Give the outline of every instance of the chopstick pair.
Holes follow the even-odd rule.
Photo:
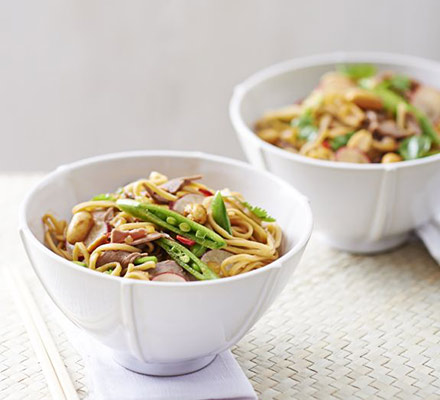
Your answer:
[[[51,335],[31,294],[23,278],[14,270],[9,270],[5,275],[10,280],[12,293],[17,306],[20,313],[34,349],[48,383],[49,390],[53,398],[57,400],[80,400]]]

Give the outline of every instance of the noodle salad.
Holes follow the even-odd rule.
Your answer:
[[[80,266],[114,276],[143,280],[180,282],[224,278],[247,272],[265,266],[278,258],[282,237],[281,229],[264,209],[250,205],[240,193],[226,189],[215,191],[199,182],[201,175],[169,179],[159,172],[152,172],[148,178],[131,182],[112,193],[99,194],[88,201],[75,205],[72,210],[73,215],[69,223],[48,213],[42,217],[45,233],[45,243],[55,253]]]
[[[261,139],[285,150],[312,158],[333,161],[360,163],[389,163],[416,159],[440,153],[440,91],[423,84],[408,76],[391,71],[377,72],[375,66],[367,64],[341,65],[337,71],[328,72],[321,77],[319,84],[305,99],[280,109],[266,112],[255,124],[255,132]]]

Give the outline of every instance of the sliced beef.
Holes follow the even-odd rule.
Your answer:
[[[96,267],[99,267],[108,263],[115,262],[119,262],[123,268],[127,268],[129,264],[134,262],[138,258],[148,254],[136,252],[133,253],[124,251],[112,250],[108,250],[110,251],[105,251],[101,253],[96,263]]]
[[[84,242],[87,248],[91,251],[99,245],[105,243],[107,239],[107,234],[110,230],[109,222],[114,216],[114,208],[109,208],[104,210],[97,210],[92,212],[94,224],[87,237]],[[89,247],[93,244],[93,248]]]
[[[158,203],[161,204],[169,204],[171,201],[159,195],[152,190],[147,186],[145,186],[146,191],[150,194],[149,195]]]
[[[125,198],[129,199],[133,199],[135,198],[133,194],[129,192],[125,191],[123,191],[122,197]]]
[[[365,119],[364,124],[365,122],[365,128],[369,130],[371,133],[375,132],[379,125],[379,115],[375,111],[369,110],[365,112]]]
[[[104,211],[102,215],[102,219],[107,223],[111,223],[110,222],[115,216],[115,210],[113,207],[109,207]],[[95,212],[98,213],[98,212],[99,211]],[[97,216],[96,218],[98,218]],[[100,214],[100,211],[99,212]],[[94,217],[95,219],[95,216]]]
[[[405,125],[406,129],[410,134],[415,135],[421,135],[422,131],[420,126],[413,114],[409,113],[408,112],[405,116]]]
[[[192,176],[175,178],[161,185],[160,187],[170,193],[174,194],[179,191],[182,187],[190,183],[195,180],[198,180],[202,178],[202,175],[196,175]]]
[[[392,120],[386,120],[379,123],[377,128],[377,132],[382,135],[386,136],[390,136],[396,138],[403,138],[412,135],[412,133],[407,130],[402,129],[398,126],[396,122]]]

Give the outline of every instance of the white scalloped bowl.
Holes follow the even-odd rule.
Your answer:
[[[403,243],[409,236],[412,230],[430,221],[440,210],[440,154],[422,159],[389,164],[358,164],[317,160],[283,150],[260,139],[252,130],[253,124],[265,111],[293,103],[297,99],[304,98],[317,84],[322,74],[344,63],[373,63],[381,70],[395,70],[412,76],[427,84],[440,88],[440,64],[429,60],[400,55],[362,52],[358,53],[336,53],[297,59],[272,66],[255,74],[236,87],[230,103],[230,117],[248,160],[257,167],[274,173],[293,185],[306,195],[310,200],[315,219],[315,229],[321,237],[335,247],[351,252],[372,253],[390,249]]]
[[[115,358],[121,365],[138,372],[157,375],[173,375],[191,372],[204,367],[218,354],[234,345],[259,319],[282,290],[299,262],[312,230],[312,215],[307,199],[284,181],[266,172],[258,171],[247,164],[225,158],[198,153],[147,151],[109,155],[89,159],[61,167],[44,178],[29,194],[23,204],[20,217],[20,234],[35,271],[46,290],[59,309],[73,322],[112,350]],[[157,170],[171,177],[198,174],[204,174],[204,182],[215,188],[229,187],[242,192],[248,200],[263,207],[276,217],[283,230],[283,256],[266,267],[234,277],[214,281],[180,283],[139,281],[114,277],[83,268],[56,255],[43,244],[42,215],[50,211],[62,218],[69,219],[72,206],[98,193],[111,191],[119,186],[143,176],[153,170]]]

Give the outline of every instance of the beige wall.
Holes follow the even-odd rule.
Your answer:
[[[227,105],[233,86],[252,72],[275,62],[302,55],[339,50],[375,50],[408,53],[440,59],[440,2],[435,0],[336,0],[330,1],[308,0],[223,0],[125,1],[73,0],[0,0],[0,129],[1,139],[0,170],[49,169],[61,163],[96,154],[121,150],[165,148],[176,149],[195,149],[238,157],[243,157],[228,120]]]

